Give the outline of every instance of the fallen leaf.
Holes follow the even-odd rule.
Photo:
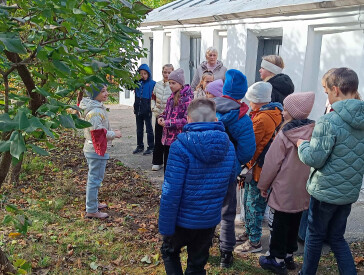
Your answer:
[[[145,255],[141,260],[141,262],[149,264],[151,264],[151,259],[149,255]]]
[[[96,270],[98,270],[96,269],[100,266],[96,263],[94,262],[91,262],[89,266],[90,266],[91,269]]]
[[[362,263],[364,264],[364,257],[362,256],[358,256],[360,257],[355,257],[354,260],[355,264],[358,265]]]
[[[117,266],[121,266],[120,265],[122,261],[122,256],[119,257],[119,258],[111,262],[113,264]]]
[[[141,233],[144,233],[148,231],[148,230],[144,228],[140,228],[137,230]]]
[[[21,234],[22,233],[15,232],[11,232],[11,234],[10,232],[8,236],[12,238],[16,238],[20,236]]]

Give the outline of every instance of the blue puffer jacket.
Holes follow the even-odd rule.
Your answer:
[[[302,162],[312,167],[310,176],[307,185],[307,189],[308,193],[318,200],[328,203],[339,205],[343,205],[355,202],[358,199],[364,172],[364,102],[356,99],[337,101],[332,106],[333,111],[325,115],[318,120],[312,134],[311,142],[306,141],[301,144],[298,149],[299,157]]]
[[[248,163],[252,158],[254,154],[256,149],[255,136],[253,129],[253,125],[251,120],[248,115],[245,115],[239,119],[240,105],[236,102],[227,98],[220,97],[218,98],[214,98],[216,105],[217,117],[219,121],[223,122],[226,129],[230,134],[232,138],[236,141],[236,155],[238,160],[237,165],[236,172],[240,174],[241,165]]]
[[[176,226],[191,229],[204,229],[216,226],[221,221],[221,211],[224,198],[226,194],[229,183],[235,180],[235,164],[236,160],[234,148],[225,131],[224,125],[220,122],[199,122],[185,125],[182,133],[177,136],[177,140],[171,144],[162,191],[159,218],[159,232],[163,235],[169,236],[174,234]]]

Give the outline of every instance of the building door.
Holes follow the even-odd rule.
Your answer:
[[[190,75],[190,83],[192,82],[194,74],[195,74],[197,68],[200,63],[201,49],[201,37],[191,37],[190,40],[190,59],[189,63]]]
[[[263,56],[270,55],[279,55],[282,45],[282,38],[280,37],[259,37],[258,46],[257,57],[256,68],[256,72],[255,81],[261,81],[259,71],[261,67],[261,61]]]

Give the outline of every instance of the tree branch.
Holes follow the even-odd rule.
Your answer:
[[[47,41],[40,43],[40,46],[44,46],[45,45],[54,43],[60,41],[70,39],[69,37],[61,37],[63,38],[59,38]]]

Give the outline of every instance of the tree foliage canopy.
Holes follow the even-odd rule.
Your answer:
[[[56,137],[55,129],[61,126],[68,128],[88,128],[88,123],[69,113],[67,109],[72,108],[77,110],[77,106],[71,104],[78,90],[84,88],[87,83],[111,83],[132,86],[135,79],[136,61],[145,54],[140,45],[141,33],[136,29],[148,10],[148,8],[139,2],[131,2],[124,0],[18,0],[15,1],[0,1],[0,131],[2,135],[0,143],[1,166],[6,156],[11,156],[14,162],[20,159],[28,148],[41,155],[46,155],[47,151],[35,145],[34,141],[44,141],[48,148],[53,148],[47,139]]]
[[[174,1],[175,0],[142,0],[142,3],[154,9]]]

